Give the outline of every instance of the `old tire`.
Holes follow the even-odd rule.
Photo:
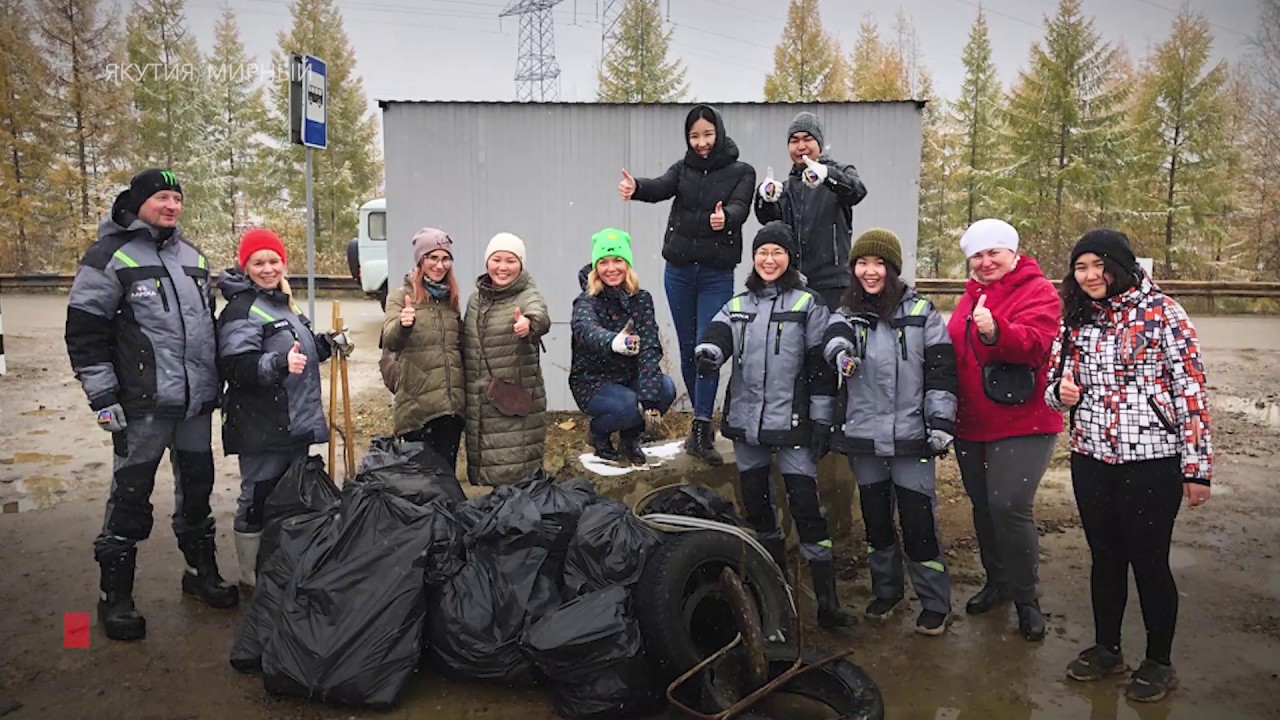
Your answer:
[[[636,614],[648,654],[662,682],[670,682],[731,641],[738,632],[730,607],[719,591],[719,575],[725,566],[737,567],[743,554],[743,542],[731,535],[716,531],[694,531],[669,534],[646,563],[639,582],[634,591]],[[758,553],[747,548],[745,586],[751,593],[759,611],[762,630],[766,638],[788,636],[791,626],[791,611],[787,592],[770,563]]]
[[[751,708],[743,718],[800,720],[837,718],[841,720],[884,720],[883,698],[877,685],[863,669],[849,660],[842,658],[804,673],[786,683]],[[735,649],[702,674],[704,710],[713,713],[727,708],[754,689],[747,681],[745,654]],[[776,678],[791,668],[798,655],[793,646],[771,645],[766,647],[769,679]],[[803,654],[802,661],[806,666],[822,659],[823,653],[808,651]]]
[[[358,238],[353,238],[348,243],[346,251],[348,266],[352,278],[358,282],[360,279],[359,242]]]

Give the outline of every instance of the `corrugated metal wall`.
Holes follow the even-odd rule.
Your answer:
[[[514,232],[527,242],[528,267],[547,300],[554,321],[543,363],[551,409],[576,409],[566,383],[570,357],[569,324],[572,302],[579,292],[577,273],[590,259],[590,236],[601,227],[617,226],[632,233],[635,266],[644,287],[654,295],[667,353],[667,369],[681,388],[674,334],[663,292],[661,246],[669,205],[619,201],[616,189],[624,166],[636,177],[658,176],[684,154],[683,119],[692,105],[630,105],[419,102],[382,102],[387,190],[389,257],[393,289],[411,264],[410,238],[420,226],[445,228],[455,240],[455,272],[466,295],[483,269],[483,252],[489,238],[499,231]],[[755,166],[760,181],[771,164],[780,179],[789,171],[785,131],[795,113],[806,108],[823,120],[827,146],[838,160],[855,164],[868,188],[868,196],[854,211],[854,235],[874,225],[890,228],[903,240],[907,275],[915,266],[921,138],[919,109],[914,102],[774,105],[753,103],[719,105],[729,135],[739,146],[742,160]],[[743,232],[748,241],[759,227],[752,219]],[[749,258],[738,267],[739,281],[748,274]]]

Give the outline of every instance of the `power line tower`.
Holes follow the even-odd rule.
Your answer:
[[[617,41],[621,30],[619,20],[628,0],[599,0],[602,4],[600,19],[602,31],[602,49],[601,60],[602,66],[613,46]]]
[[[555,56],[553,7],[564,0],[512,0],[501,13],[499,17],[520,16],[519,51],[515,76],[517,101],[558,101],[560,68]]]

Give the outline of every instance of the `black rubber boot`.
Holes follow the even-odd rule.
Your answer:
[[[621,457],[634,465],[643,466],[647,464],[647,457],[640,446],[640,436],[644,426],[619,432],[619,450]]]
[[[833,560],[825,561],[809,561],[809,569],[818,606],[817,617],[819,626],[825,629],[851,628],[857,624],[857,616],[840,607],[836,589],[834,566]]]
[[[1037,642],[1043,640],[1046,634],[1046,628],[1045,619],[1036,600],[1029,603],[1015,603],[1019,629],[1024,638],[1030,641]]]
[[[220,576],[216,559],[216,550],[214,530],[211,526],[207,529],[202,528],[186,532],[179,545],[188,566],[182,577],[182,588],[184,592],[197,598],[212,607],[221,609],[234,607],[238,604],[239,596],[238,586],[228,583]]]
[[[758,540],[781,570],[789,583],[791,578],[787,563],[787,559],[785,543],[785,538],[781,537],[759,538]]]
[[[714,447],[715,432],[711,420],[693,420],[692,438],[693,442],[692,447],[686,446],[686,451],[690,454],[695,456],[712,466],[718,466],[723,464],[723,458]]]
[[[109,561],[101,562],[100,597],[97,609],[99,622],[103,627],[108,638],[121,641],[130,641],[144,639],[146,630],[145,618],[136,610],[132,596],[136,564],[136,547],[130,547]]]
[[[1010,601],[1008,595],[1001,591],[995,584],[988,582],[981,590],[966,602],[966,613],[972,615],[978,615],[986,613],[993,609]]]
[[[599,434],[593,431],[589,434],[594,453],[599,459],[607,461],[616,461],[620,457],[612,442],[611,433]]]

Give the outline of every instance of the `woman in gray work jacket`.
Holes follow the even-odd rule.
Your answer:
[[[818,623],[825,628],[851,627],[857,618],[838,606],[830,538],[818,495],[815,464],[826,454],[831,431],[836,388],[834,371],[821,357],[821,344],[829,313],[820,296],[807,288],[793,264],[797,247],[788,225],[776,221],[765,224],[753,241],[753,271],[747,280],[747,291],[734,297],[716,314],[694,353],[699,373],[710,374],[727,362],[732,366],[721,432],[733,441],[747,518],[774,559],[785,569],[785,545],[771,497],[770,470],[775,454],[782,473],[803,556],[807,560],[818,605]]]
[[[956,365],[951,340],[940,312],[899,279],[902,263],[901,244],[891,231],[872,228],[861,235],[850,251],[854,280],[839,309],[830,318],[824,344],[824,355],[846,379],[847,409],[842,428],[838,428],[831,441],[832,450],[846,454],[858,482],[861,507],[867,537],[874,598],[865,611],[870,620],[883,621],[899,606],[904,595],[903,562],[892,520],[895,496],[912,584],[923,608],[915,629],[926,636],[943,634],[950,611],[949,580],[937,531],[934,457],[943,454],[953,439],[956,410]]]

